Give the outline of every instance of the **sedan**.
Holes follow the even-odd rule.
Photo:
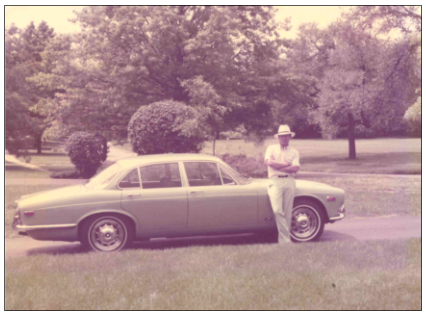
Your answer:
[[[247,233],[277,236],[277,230],[267,190],[269,179],[253,179],[242,175],[215,156],[196,154],[166,154],[143,156],[121,159],[84,184],[66,187],[24,196],[18,202],[14,225],[20,234],[29,236],[36,240],[71,241],[79,241],[85,246],[93,250],[102,252],[119,251],[134,241],[163,237],[179,237]],[[344,190],[315,182],[296,180],[296,190],[291,227],[292,240],[296,242],[316,241],[321,235],[326,223],[332,223],[345,218],[344,198],[345,194]]]

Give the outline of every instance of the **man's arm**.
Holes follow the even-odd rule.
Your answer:
[[[295,166],[291,165],[292,166],[286,166],[278,168],[273,168],[279,171],[281,171],[287,173],[294,173],[299,172],[297,171],[301,168],[299,166]]]
[[[281,168],[291,166],[291,163],[285,162],[287,161],[282,162],[276,161],[273,155],[272,155],[266,160],[266,164],[270,167],[275,169],[278,170]]]
[[[277,170],[281,170],[279,169],[291,166],[291,163],[285,162],[286,161],[282,162],[276,161],[272,158],[274,157],[272,155],[271,158],[267,160],[267,165]]]
[[[287,167],[282,167],[278,169],[277,170],[288,173],[294,173],[298,172],[300,168],[299,154],[296,150],[295,153],[295,155],[291,164]]]

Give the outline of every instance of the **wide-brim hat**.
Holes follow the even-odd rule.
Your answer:
[[[280,125],[278,131],[278,133],[273,136],[276,138],[278,138],[279,135],[286,135],[290,134],[292,138],[296,135],[295,134],[294,132],[291,132],[290,127],[287,125]]]

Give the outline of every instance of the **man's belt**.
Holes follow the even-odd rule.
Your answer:
[[[278,175],[278,178],[286,178],[289,176],[287,175]]]

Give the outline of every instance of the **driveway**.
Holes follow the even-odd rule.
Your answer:
[[[416,237],[421,237],[421,217],[389,217],[385,218],[375,218],[349,219],[326,225],[325,229],[320,241],[360,241],[382,239],[404,239]],[[160,238],[146,242],[136,242],[132,245],[132,249],[161,249],[185,247],[191,246],[230,245],[247,245],[259,243],[257,238],[250,234],[243,235],[206,237],[181,238],[171,239]],[[78,242],[73,243],[46,241],[37,241],[27,237],[21,237],[13,239],[6,239],[5,248],[5,257],[10,258],[43,254],[66,254],[81,253],[82,249]]]

